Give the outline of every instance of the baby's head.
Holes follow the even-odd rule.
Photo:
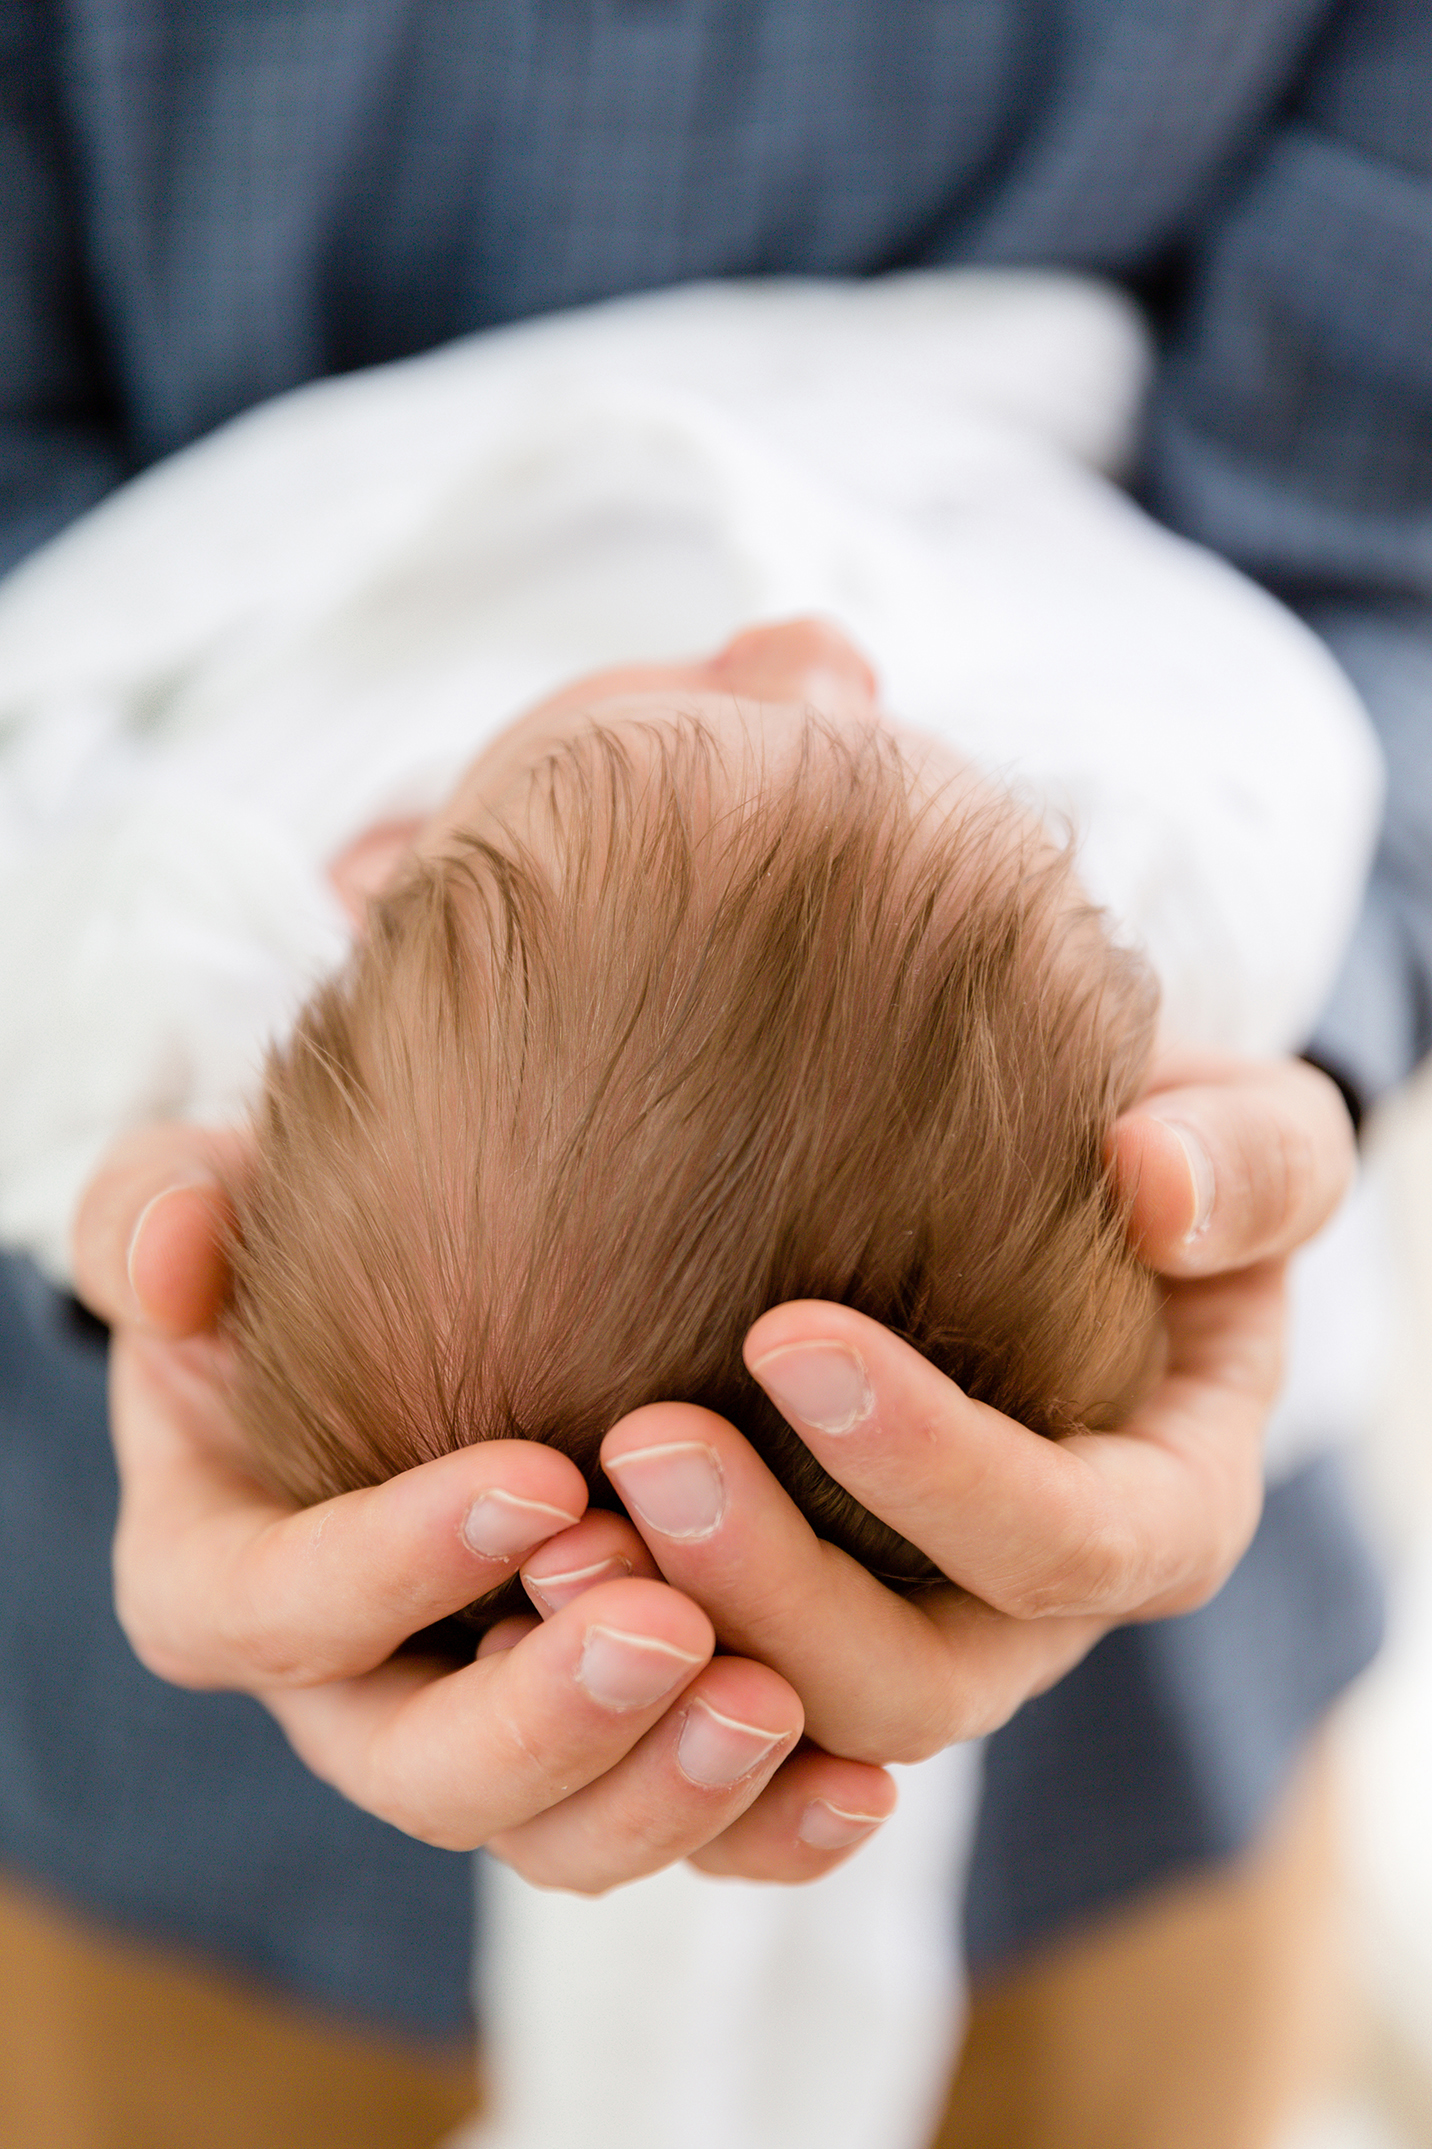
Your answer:
[[[231,1315],[238,1408],[263,1477],[305,1503],[370,1483],[482,1438],[521,1437],[561,1446],[599,1489],[598,1444],[625,1412],[659,1398],[707,1404],[745,1431],[823,1535],[896,1583],[928,1579],[924,1558],[826,1476],[743,1369],[743,1336],[764,1309],[795,1297],[840,1300],[895,1328],[974,1395],[1049,1435],[1118,1423],[1146,1387],[1157,1353],[1157,1287],[1128,1246],[1102,1158],[1112,1120],[1138,1093],[1153,1041],[1155,991],[1141,961],[1112,945],[1062,853],[1009,799],[899,743],[856,692],[823,691],[821,711],[747,687],[731,653],[697,672],[561,696],[485,755],[369,917],[350,968],[316,994],[268,1065],[253,1172],[234,1190],[239,1234]]]

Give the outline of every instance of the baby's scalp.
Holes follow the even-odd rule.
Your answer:
[[[842,1300],[895,1328],[979,1398],[1048,1434],[1119,1422],[1147,1381],[1158,1303],[1155,1282],[1129,1251],[1102,1165],[1111,1121],[1137,1095],[1152,1045],[1156,992],[1142,962],[1111,942],[1060,852],[1004,797],[967,783],[939,788],[878,724],[832,724],[805,711],[745,752],[690,709],[647,707],[585,724],[506,782],[500,811],[481,812],[376,903],[349,969],[317,993],[267,1067],[254,1170],[234,1189],[236,1396],[260,1471],[275,1488],[306,1502],[374,1481],[480,1438],[525,1436],[562,1446],[608,1502],[595,1453],[609,1425],[639,1403],[680,1398],[713,1407],[745,1430],[824,1535],[897,1583],[931,1578],[923,1557],[828,1479],[744,1371],[740,1343],[762,1310],[792,1297]]]

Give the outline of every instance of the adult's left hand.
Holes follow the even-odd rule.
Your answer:
[[[968,1397],[897,1337],[847,1308],[812,1302],[773,1308],[749,1333],[748,1367],[833,1477],[924,1551],[958,1587],[901,1599],[816,1535],[731,1426],[689,1406],[653,1405],[630,1416],[609,1434],[602,1457],[665,1577],[707,1610],[726,1645],[780,1670],[803,1698],[808,1736],[836,1754],[906,1762],[997,1727],[1029,1696],[1054,1683],[1111,1625],[1190,1611],[1217,1591],[1248,1544],[1262,1507],[1262,1433],[1281,1382],[1286,1256],[1320,1229],[1345,1192],[1354,1159],[1351,1130],[1336,1086],[1302,1062],[1251,1063],[1185,1054],[1163,1059],[1148,1093],[1115,1130],[1110,1161],[1130,1208],[1130,1229],[1148,1259],[1167,1276],[1168,1365],[1160,1385],[1123,1429],[1052,1444]],[[759,1804],[698,1862],[720,1871],[762,1824]],[[527,1569],[573,1558],[575,1534],[542,1548]]]

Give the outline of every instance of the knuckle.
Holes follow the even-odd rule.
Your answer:
[[[378,1816],[414,1840],[434,1849],[460,1853],[469,1853],[481,1847],[481,1837],[469,1829],[452,1823],[444,1824],[421,1812],[405,1807],[398,1807],[390,1811],[379,1803],[373,1809]]]
[[[1157,1616],[1161,1618],[1177,1618],[1199,1610],[1211,1600],[1221,1585],[1222,1577],[1199,1576],[1189,1580],[1160,1599],[1157,1608]]]
[[[193,1691],[213,1690],[216,1683],[202,1673],[187,1655],[159,1638],[125,1629],[132,1652],[143,1668],[165,1683]]]
[[[1221,1589],[1235,1561],[1231,1560],[1226,1564],[1214,1563],[1203,1564],[1175,1587],[1164,1593],[1158,1600],[1155,1613],[1158,1618],[1179,1617],[1202,1609]]]
[[[599,1876],[595,1874],[572,1877],[543,1876],[534,1881],[537,1886],[576,1895],[589,1900],[597,1900],[611,1893],[636,1875],[632,1873],[609,1873]]]
[[[1066,1588],[1065,1571],[1062,1565],[1057,1575],[1052,1575],[1047,1564],[1037,1573],[1015,1575],[1003,1581],[997,1592],[990,1591],[991,1601],[997,1604],[999,1610],[1015,1619],[1030,1620],[1038,1617],[1062,1600]]]
[[[324,1669],[300,1658],[291,1635],[271,1615],[264,1615],[246,1590],[236,1589],[220,1601],[215,1632],[216,1654],[242,1670],[244,1682],[279,1687],[312,1682]]]
[[[951,1747],[984,1737],[1006,1721],[1014,1704],[1005,1698],[1006,1681],[1001,1677],[992,1678],[987,1670],[975,1677],[964,1667],[952,1666],[938,1713],[916,1728],[907,1742],[908,1751],[889,1758],[912,1762],[925,1760]]]
[[[1335,1088],[1327,1083],[1330,1099],[1317,1092],[1317,1113],[1279,1111],[1267,1117],[1244,1159],[1244,1172],[1253,1231],[1252,1256],[1300,1243],[1324,1222],[1341,1197],[1351,1172],[1354,1152],[1350,1121]]]
[[[1260,1474],[1240,1492],[1235,1491],[1228,1503],[1226,1527],[1215,1538],[1206,1558],[1189,1581],[1187,1610],[1199,1609],[1221,1589],[1245,1553],[1256,1531],[1263,1507],[1263,1482]]]
[[[970,1698],[959,1672],[952,1668],[948,1678],[923,1707],[883,1717],[869,1727],[863,1737],[843,1739],[841,1747],[842,1757],[879,1767],[889,1765],[915,1765],[974,1734],[967,1727],[972,1720]]]
[[[535,1854],[505,1846],[500,1854],[503,1861],[528,1885],[545,1892],[566,1894],[594,1901],[606,1896],[647,1870],[649,1865],[634,1863],[625,1871],[606,1870],[572,1872],[555,1856]],[[496,1845],[489,1843],[486,1847],[492,1852]]]
[[[255,1684],[279,1687],[310,1683],[318,1674],[315,1667],[299,1660],[290,1642],[276,1635],[251,1634],[235,1655],[242,1658],[246,1674]]]
[[[367,1755],[361,1803],[378,1817],[410,1837],[433,1848],[459,1850],[474,1848],[474,1838],[453,1824],[452,1816],[440,1816],[434,1809],[432,1797],[423,1795],[423,1787],[413,1782],[410,1771],[402,1765],[402,1757],[391,1752],[387,1741],[379,1741]]]
[[[1002,1608],[1019,1618],[1030,1619],[1102,1609],[1129,1600],[1141,1564],[1139,1549],[1127,1519],[1110,1508],[1104,1507],[1078,1521],[1060,1552],[1002,1595]]]
[[[155,1616],[153,1610],[117,1584],[114,1601],[117,1620],[133,1654],[146,1671],[166,1683],[196,1691],[211,1687],[216,1683],[200,1671],[190,1651],[173,1640],[164,1623]]]
[[[890,1764],[912,1766],[927,1761],[950,1746],[978,1734],[967,1728],[968,1720],[966,1709],[961,1705],[937,1726],[929,1724],[891,1736],[882,1761],[878,1761],[874,1751],[862,1757],[877,1765]]]
[[[365,1802],[376,1816],[412,1839],[430,1848],[461,1853],[480,1848],[479,1838],[472,1833],[450,1822],[443,1822],[405,1798],[384,1799],[380,1794]]]
[[[1250,1544],[1261,1516],[1263,1503],[1263,1480],[1260,1472],[1242,1490],[1234,1493],[1226,1502],[1227,1525],[1214,1536],[1204,1552],[1176,1584],[1159,1595],[1154,1616],[1176,1617],[1202,1609],[1223,1587]]]

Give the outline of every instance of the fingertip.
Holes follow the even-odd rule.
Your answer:
[[[615,1462],[635,1448],[700,1440],[724,1422],[703,1406],[681,1402],[658,1402],[638,1406],[613,1424],[603,1438],[599,1454],[604,1469],[609,1459]]]
[[[517,1613],[497,1622],[484,1633],[475,1652],[475,1661],[510,1651],[542,1622],[534,1615]]]
[[[1157,1266],[1180,1255],[1205,1235],[1212,1218],[1216,1184],[1212,1161],[1200,1138],[1186,1123],[1162,1118],[1150,1111],[1128,1114],[1115,1125],[1110,1144],[1110,1166],[1121,1198],[1129,1204],[1128,1236],[1138,1252]]]
[[[674,1762],[687,1782],[706,1790],[726,1790],[763,1768],[774,1769],[783,1750],[789,1750],[800,1735],[800,1722],[773,1725],[732,1715],[718,1708],[706,1693],[687,1696],[674,1751]]]
[[[172,1339],[196,1334],[213,1325],[228,1289],[228,1266],[223,1243],[233,1218],[225,1191],[213,1179],[197,1179],[160,1188],[143,1206],[129,1236],[124,1259],[125,1277],[138,1315],[150,1328]]]
[[[1117,1125],[1110,1147],[1111,1169],[1129,1205],[1130,1235],[1145,1258],[1171,1278],[1210,1276],[1294,1251],[1322,1227],[1344,1196],[1355,1165],[1355,1141],[1345,1102],[1334,1082],[1302,1061],[1222,1061],[1173,1067],[1184,1079],[1178,1088],[1160,1087]]]
[[[692,1864],[708,1873],[788,1885],[807,1883],[840,1865],[885,1825],[898,1801],[898,1787],[887,1771],[873,1764],[842,1760],[813,1747],[799,1752],[783,1765],[753,1805],[691,1859]]]
[[[542,1617],[551,1616],[591,1588],[610,1580],[620,1580],[634,1575],[660,1582],[661,1573],[640,1535],[625,1518],[603,1511],[594,1511],[572,1529],[549,1538],[521,1563],[519,1578]]]
[[[79,1196],[71,1234],[71,1270],[77,1294],[94,1313],[112,1326],[178,1340],[211,1326],[227,1287],[226,1235],[231,1225],[225,1183],[243,1168],[253,1137],[246,1127],[208,1128],[165,1122],[133,1130],[114,1143]]]
[[[761,1314],[746,1335],[742,1351],[748,1371],[767,1358],[786,1351],[826,1343],[858,1349],[860,1340],[873,1325],[867,1317],[837,1302],[809,1299],[784,1301]]]
[[[828,1435],[841,1435],[867,1423],[875,1410],[875,1393],[864,1356],[844,1341],[815,1341],[788,1344],[782,1348],[752,1348],[747,1340],[747,1368],[790,1424]]]
[[[873,1834],[888,1819],[888,1814],[864,1812],[840,1806],[831,1799],[817,1797],[808,1802],[795,1829],[798,1842],[818,1852],[846,1851],[852,1849]]]

